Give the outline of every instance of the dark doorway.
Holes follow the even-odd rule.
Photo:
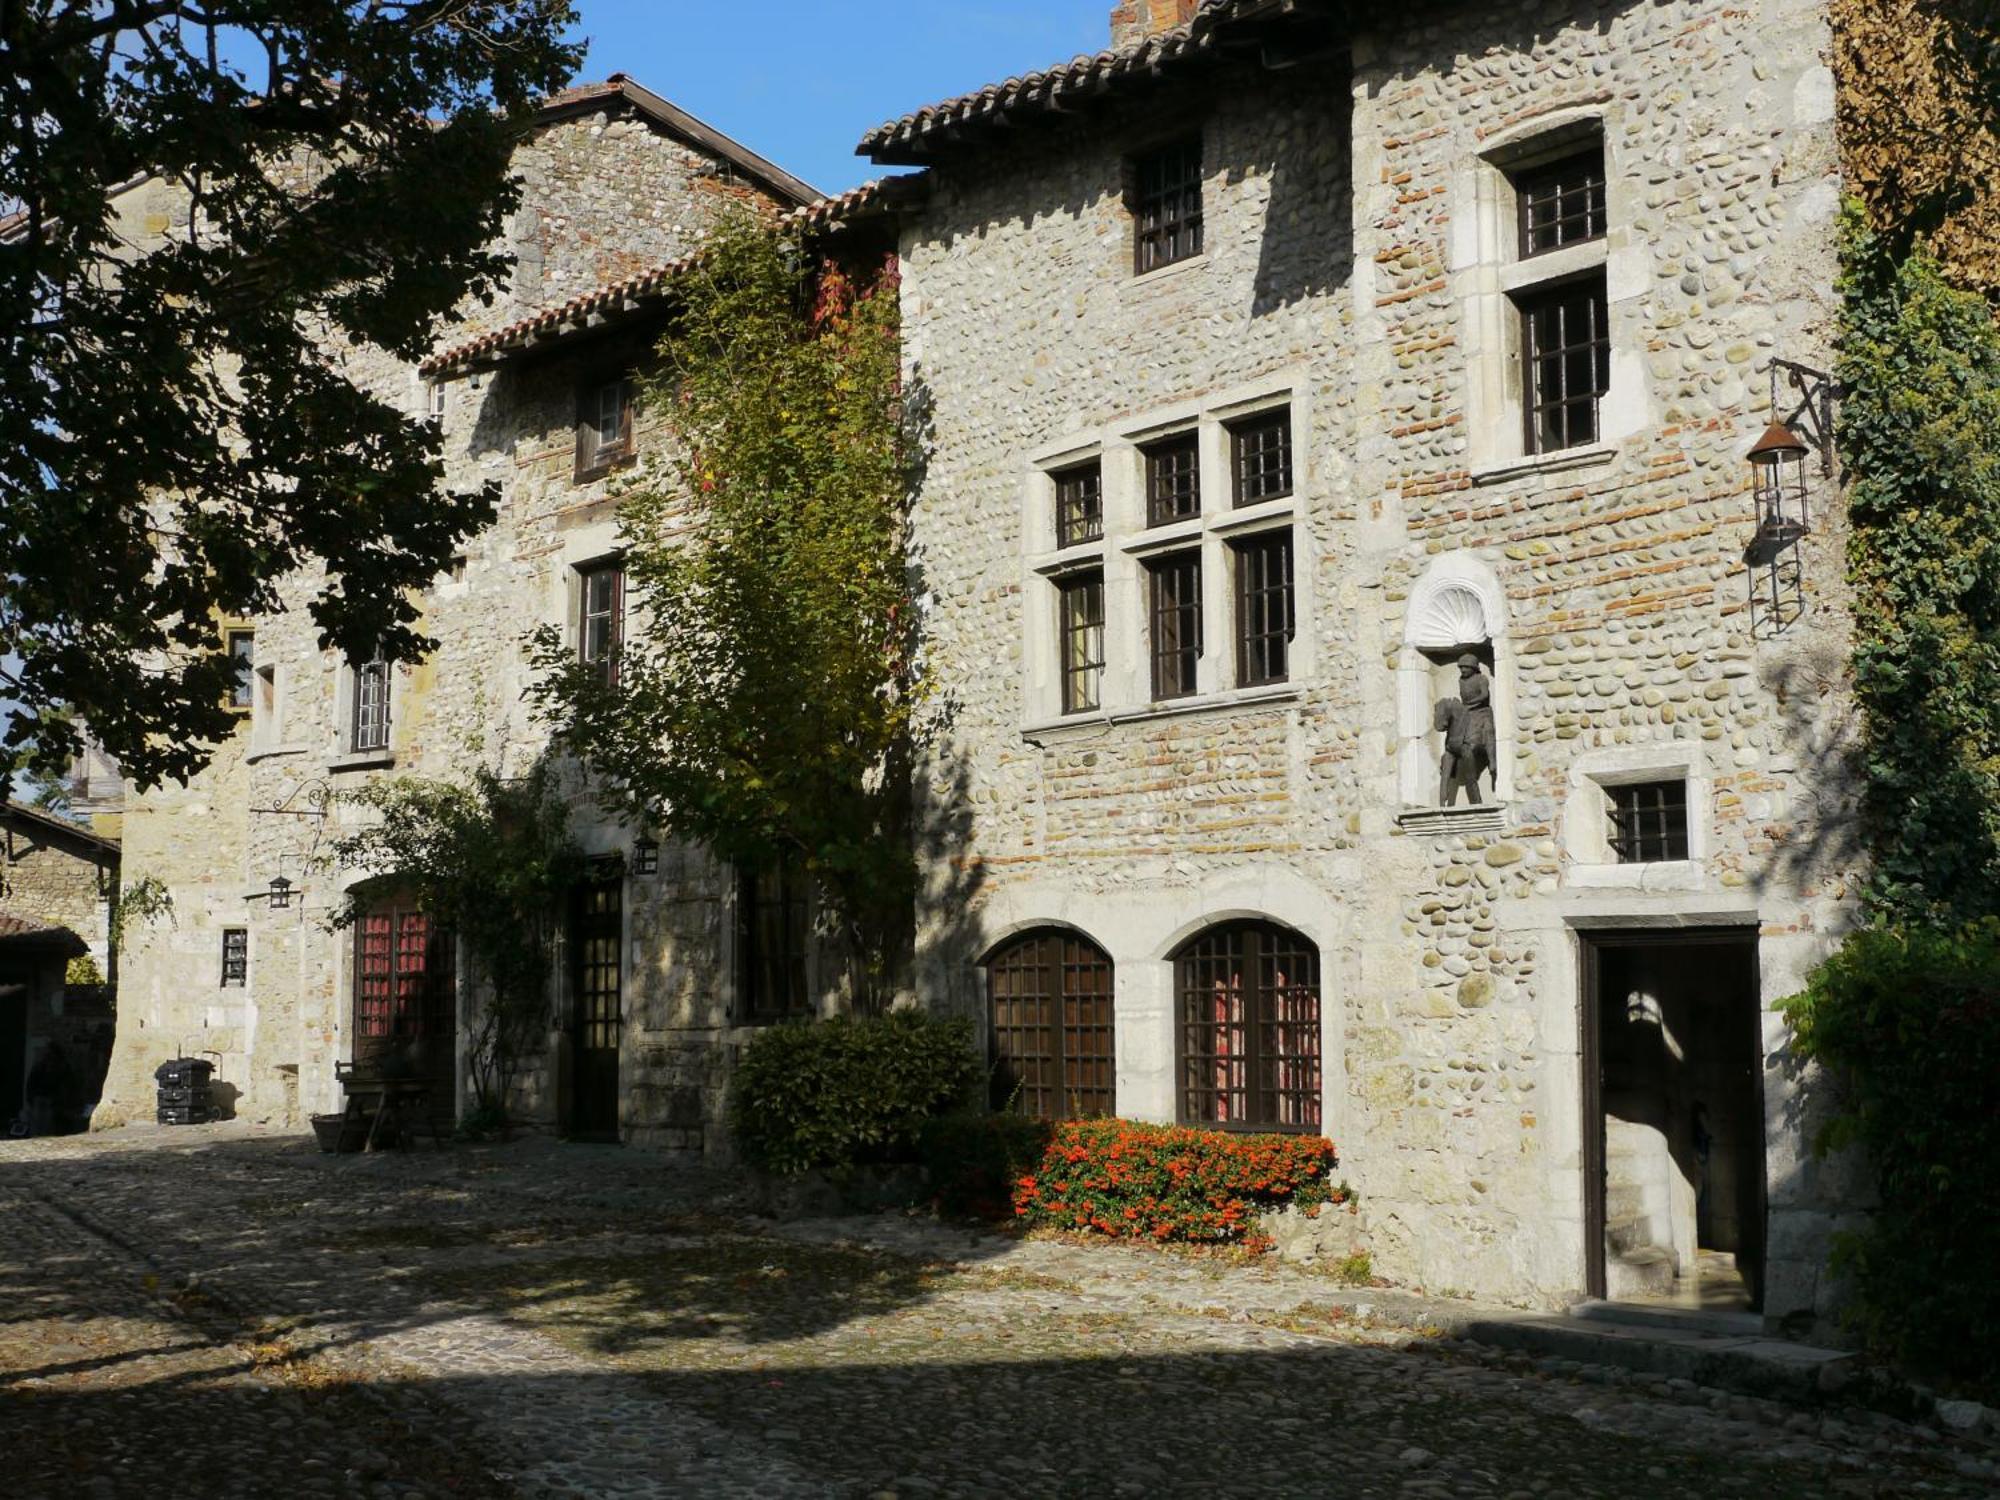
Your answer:
[[[1747,927],[1582,933],[1584,1125],[1589,1293],[1614,1300],[1655,1302],[1701,1311],[1753,1311],[1761,1307],[1765,1228],[1765,1194],[1761,1006],[1756,933]]]
[[[5,1131],[22,1113],[25,1100],[24,1089],[26,1061],[28,986],[17,983],[0,983],[0,1131]]]
[[[453,933],[408,899],[385,897],[366,909],[355,924],[354,1064],[364,1074],[423,1083],[427,1115],[434,1130],[448,1133],[456,1123],[457,1031],[456,941]]]
[[[619,1139],[619,1053],[622,1024],[621,959],[622,937],[622,875],[582,883],[573,893],[569,940],[574,1017],[571,1035],[570,1137],[581,1140],[614,1141]]]

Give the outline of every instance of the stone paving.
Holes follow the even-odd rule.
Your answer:
[[[776,1224],[757,1219],[737,1179],[666,1158],[544,1142],[331,1159],[301,1139],[209,1127],[0,1144],[0,1287],[0,1441],[8,1496],[242,1495],[661,1496],[1310,1495],[1444,1497],[1974,1496],[1996,1493],[1989,1452],[1870,1413],[1798,1410],[1689,1386],[1566,1379],[1488,1350],[1474,1356],[1380,1325],[1307,1271],[969,1233],[902,1216]]]

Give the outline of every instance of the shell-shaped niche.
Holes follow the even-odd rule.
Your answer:
[[[1413,621],[1410,642],[1421,650],[1440,650],[1482,643],[1491,637],[1484,610],[1478,595],[1465,587],[1448,586],[1431,595],[1420,607]]]

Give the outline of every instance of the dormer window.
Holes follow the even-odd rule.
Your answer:
[[[1179,142],[1135,158],[1132,164],[1135,274],[1143,274],[1202,254],[1203,234],[1201,141],[1197,138]]]

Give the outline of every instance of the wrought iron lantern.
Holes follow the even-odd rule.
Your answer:
[[[292,901],[293,883],[287,878],[281,875],[272,877],[268,887],[268,904],[270,909],[277,910],[289,909]]]
[[[632,866],[635,873],[642,875],[652,875],[658,873],[660,845],[650,834],[642,834],[633,844],[632,855]]]
[[[1780,376],[1798,397],[1787,415],[1770,423],[1746,455],[1752,468],[1755,529],[1744,552],[1753,635],[1778,633],[1804,613],[1804,572],[1799,543],[1811,532],[1810,493],[1806,459],[1816,451],[1828,476],[1833,472],[1832,433],[1833,382],[1831,376],[1787,360],[1771,360],[1771,413],[1781,414]]]

